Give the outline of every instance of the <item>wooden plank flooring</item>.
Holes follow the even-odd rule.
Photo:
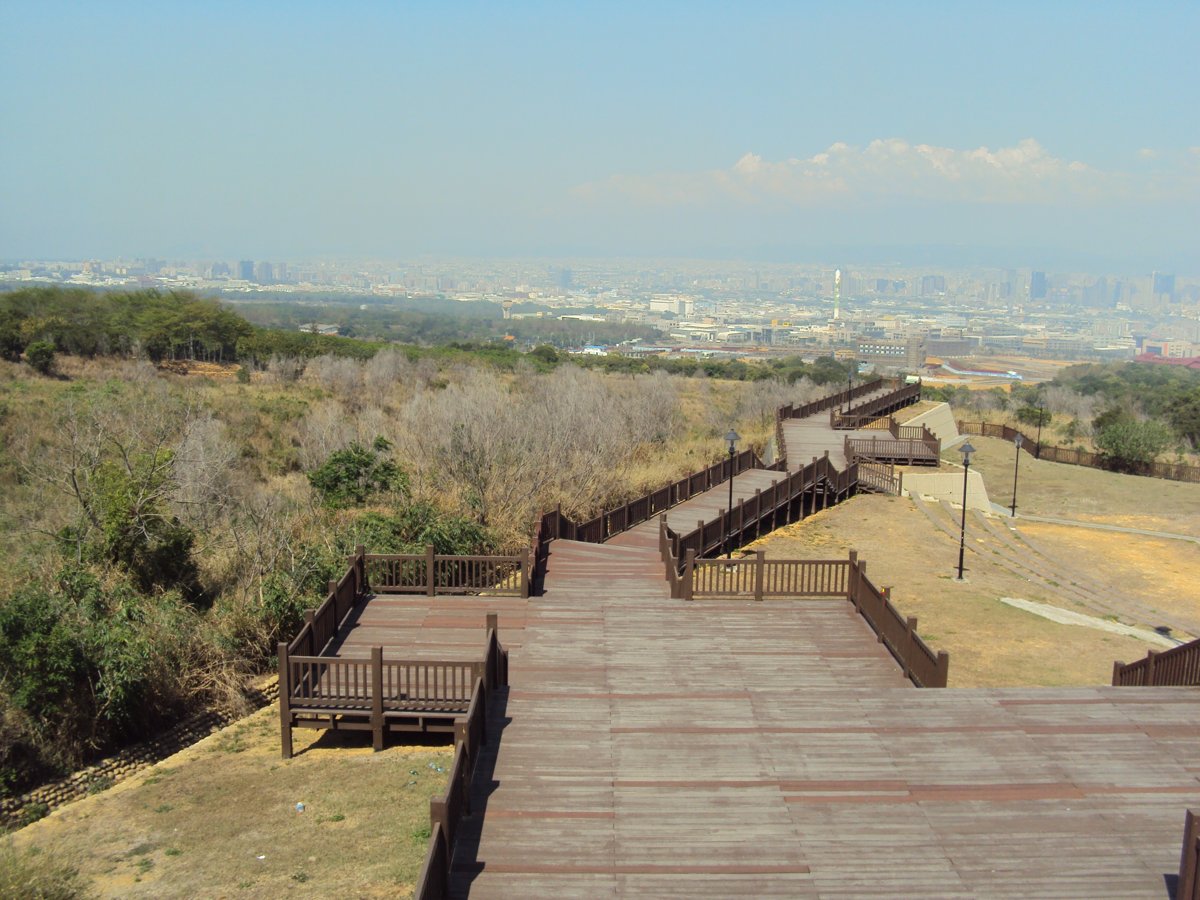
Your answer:
[[[1177,870],[1183,809],[1200,805],[1200,692],[1187,688],[918,690],[905,681],[891,658],[846,601],[671,601],[657,551],[657,523],[645,523],[602,546],[556,540],[551,546],[545,595],[533,598],[391,597],[371,599],[338,650],[356,656],[377,642],[405,657],[478,656],[487,612],[499,613],[501,639],[510,652],[510,684],[489,710],[490,743],[481,758],[473,787],[473,814],[463,822],[453,867],[452,892],[457,897],[1165,897],[1164,876]],[[689,528],[728,503],[725,485],[670,512],[673,527]],[[779,473],[751,472],[735,479],[735,497],[769,479]]]
[[[1182,809],[1200,799],[1200,693],[1183,689],[917,690],[901,679],[895,665],[844,601],[686,602],[667,599],[654,552],[634,548],[553,543],[545,596],[530,600],[520,650],[511,653],[511,691],[493,723],[504,731],[476,784],[474,802],[485,811],[467,820],[455,862],[454,894],[473,897],[732,896],[1162,897],[1164,875],[1176,866]]]

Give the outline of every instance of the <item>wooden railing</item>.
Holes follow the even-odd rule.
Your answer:
[[[1179,874],[1175,894],[1175,900],[1200,900],[1200,812],[1188,809],[1185,814],[1184,836]]]
[[[433,546],[428,545],[425,554],[370,554],[365,556],[364,562],[369,590],[377,593],[422,594],[426,595],[471,593],[498,596],[528,597],[530,590],[530,560],[528,552],[515,556],[464,556],[435,554]]]
[[[922,386],[920,382],[902,386],[896,381],[897,388],[885,395],[868,400],[858,406],[841,411],[835,408],[830,409],[830,426],[837,430],[857,429],[875,420],[920,400]]]
[[[789,404],[779,408],[779,414],[784,418],[796,418],[801,419],[837,407],[847,406],[856,399],[876,392],[888,386],[899,387],[900,379],[879,379],[863,383],[846,391],[842,391],[797,407]]]
[[[1019,433],[1022,437],[1022,449],[1036,458],[1048,461],[1184,482],[1200,482],[1200,466],[1156,462],[1142,463],[1114,459],[1104,455],[1087,451],[1039,444],[1036,440],[1018,429],[1003,424],[957,421],[957,427],[960,433],[994,437],[1013,442]]]
[[[670,555],[675,561],[677,571],[681,571],[689,552],[696,558],[701,558],[748,542],[775,528],[802,518],[807,514],[827,507],[850,495],[857,488],[857,467],[853,465],[840,472],[826,456],[817,458],[798,471],[782,477],[765,490],[756,490],[752,497],[739,500],[731,510],[726,510],[709,522],[698,521],[695,530],[679,533],[670,530]]]
[[[934,652],[917,633],[918,620],[914,617],[904,618],[890,601],[890,588],[876,588],[866,575],[866,562],[858,560],[857,551],[851,551],[848,560],[766,560],[759,550],[754,559],[728,560],[698,559],[694,551],[688,550],[681,560],[676,551],[682,540],[667,525],[664,517],[660,524],[660,550],[672,596],[690,601],[700,598],[741,598],[761,600],[767,597],[813,598],[820,597],[842,597],[848,599],[900,665],[906,677],[919,687],[945,687],[948,679],[949,654],[944,651]]]
[[[752,597],[756,600],[772,597],[845,597],[847,593],[848,563],[844,560],[811,561],[807,560],[766,560],[763,551],[758,551],[753,559],[724,560],[693,559],[684,599],[699,597]]]
[[[450,873],[458,831],[463,818],[472,813],[470,796],[472,783],[483,747],[489,742],[486,718],[489,703],[494,691],[508,685],[507,653],[498,642],[496,615],[489,614],[487,648],[480,673],[474,682],[465,715],[455,723],[455,753],[445,794],[430,799],[431,832],[429,845],[414,893],[416,900],[441,900],[449,895]]]
[[[305,622],[298,634],[287,646],[288,653],[297,655],[318,656],[324,652],[337,633],[338,629],[366,593],[365,547],[359,545],[350,559],[349,568],[340,580],[329,582],[327,594],[324,600],[316,609],[305,611]]]
[[[849,599],[902,667],[905,675],[919,687],[945,687],[947,683],[949,656],[946,651],[933,652],[917,633],[918,620],[914,617],[903,617],[890,601],[890,588],[878,588],[866,577],[866,562],[858,560],[857,551],[850,551]]]
[[[768,468],[752,450],[744,450],[734,456],[732,462],[727,458],[601,514],[585,522],[575,523],[562,513],[560,506],[543,514],[535,525],[531,550],[535,581],[544,576],[549,541],[560,539],[600,543],[708,490],[727,481],[731,477],[751,469],[786,470],[786,458]]]
[[[878,462],[884,461],[904,465],[937,465],[940,461],[940,441],[936,440],[933,447],[921,439],[899,439],[885,438],[881,440],[874,436],[870,438],[855,438],[847,436],[844,440],[843,452],[847,460],[853,462],[864,458]]]
[[[1162,652],[1150,650],[1145,658],[1128,664],[1118,661],[1114,663],[1112,685],[1118,686],[1200,686],[1200,638]]]
[[[903,483],[903,473],[897,473],[894,466],[891,462],[882,462],[858,455],[853,461],[857,467],[858,481],[858,488],[862,490],[897,495],[901,494]]]

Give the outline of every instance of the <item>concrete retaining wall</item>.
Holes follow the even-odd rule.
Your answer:
[[[943,402],[904,423],[906,425],[924,425],[946,445],[958,437],[958,429],[950,406]]]
[[[904,472],[902,496],[914,494],[939,500],[946,500],[956,505],[961,505],[963,492],[963,480],[961,469],[957,472],[916,473],[910,469]],[[973,468],[968,474],[967,497],[967,507],[991,513],[992,509],[981,474]]]

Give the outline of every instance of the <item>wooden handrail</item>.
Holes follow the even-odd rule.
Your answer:
[[[430,799],[431,832],[429,848],[413,894],[417,900],[440,900],[448,896],[450,873],[459,825],[463,816],[471,813],[470,790],[482,749],[490,741],[486,725],[487,710],[492,691],[507,686],[507,653],[499,643],[496,614],[489,614],[487,644],[482,675],[475,681],[470,702],[464,717],[455,722],[456,749],[446,790],[441,796]]]
[[[1164,651],[1149,651],[1146,657],[1128,664],[1118,661],[1114,663],[1112,686],[1200,686],[1200,638]]]
[[[497,596],[530,596],[531,564],[529,551],[509,556],[460,555],[436,554],[432,545],[427,545],[425,554],[364,554],[362,563],[370,589],[377,593],[423,594],[431,596],[440,593],[484,593]]]

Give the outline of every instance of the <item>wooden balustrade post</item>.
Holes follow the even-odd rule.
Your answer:
[[[754,599],[757,601],[762,601],[764,596],[765,565],[765,552],[761,549],[756,551],[755,572],[755,580]]]
[[[382,750],[384,745],[383,688],[383,673],[382,646],[376,646],[371,649],[372,703],[371,722],[373,750],[377,752]]]
[[[907,661],[911,658],[913,645],[918,623],[916,617],[907,617],[905,621],[906,641],[906,645],[903,651],[905,659],[903,666],[906,677],[911,677],[911,670]],[[885,588],[885,600],[890,601],[890,589]]]
[[[290,696],[288,646],[284,641],[277,644],[278,666],[279,709],[281,732],[281,746],[282,758],[289,759],[293,756],[290,704]]]
[[[1114,661],[1113,665],[1112,686],[1120,686],[1122,670],[1125,665],[1123,661]]]
[[[355,603],[367,593],[368,587],[366,574],[365,561],[366,549],[364,545],[360,544],[355,546],[354,565],[356,574],[355,579]]]
[[[1147,655],[1146,662],[1146,674],[1144,682],[1144,686],[1155,686],[1155,667],[1158,651],[1150,650]]]
[[[1185,813],[1184,835],[1178,882],[1175,896],[1181,900],[1192,900],[1200,895],[1200,812],[1188,809]]]
[[[692,601],[694,597],[694,582],[695,550],[691,549],[687,551],[682,584],[683,599],[687,601]]]
[[[948,681],[949,653],[944,650],[937,651],[936,670],[937,674],[936,679],[936,683],[928,685],[926,687],[935,687],[946,688]]]
[[[760,537],[761,531],[761,524],[763,516],[762,511],[762,496],[760,488],[755,488],[754,496],[756,512],[754,526],[754,539],[756,540]],[[772,487],[772,499],[774,499],[774,493],[775,485],[773,482]],[[774,507],[774,503],[772,503],[772,510]]]
[[[435,571],[436,567],[435,550],[434,545],[427,543],[425,556],[426,576],[426,592],[427,596],[434,596],[436,591],[436,584]]]
[[[447,843],[447,866],[449,862],[449,857],[452,852],[452,833],[450,829],[448,811],[444,800],[437,797],[430,797],[430,812],[431,830],[435,830],[439,824],[442,830],[442,834]]]
[[[529,598],[531,591],[532,574],[530,551],[526,549],[522,551],[520,564],[521,568],[521,597],[525,599]]]

